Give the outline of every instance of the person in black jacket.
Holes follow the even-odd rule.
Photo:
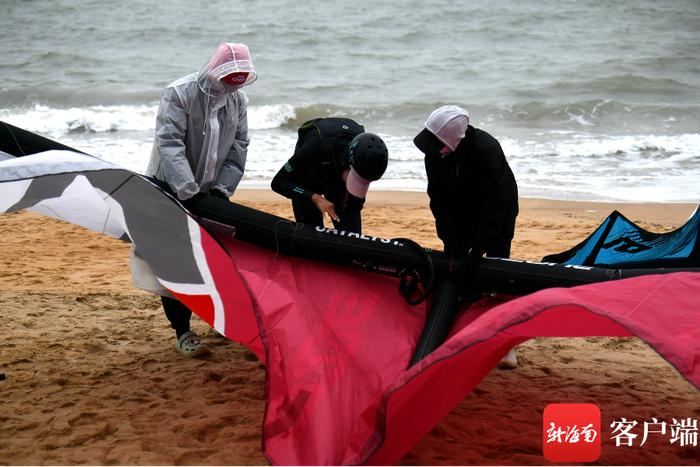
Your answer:
[[[430,208],[435,219],[437,233],[444,245],[445,253],[454,256],[466,255],[464,265],[456,274],[456,279],[462,288],[468,288],[484,254],[494,257],[508,258],[515,229],[515,222],[518,212],[518,193],[516,181],[498,141],[487,132],[469,125],[469,112],[457,106],[451,105],[441,107],[432,112],[425,124],[425,128],[414,139],[414,143],[425,155],[425,165],[428,183],[427,191],[430,199]],[[502,361],[502,367],[514,367],[518,363],[512,349],[505,360],[512,356],[511,361]]]
[[[298,139],[293,156],[285,163],[272,180],[271,187],[274,191],[292,200],[295,221],[323,227],[324,213],[330,217],[335,229],[361,233],[361,212],[370,182],[378,180],[384,173],[388,164],[388,151],[382,139],[376,134],[365,132],[363,126],[348,118],[319,118],[303,123],[298,132]]]

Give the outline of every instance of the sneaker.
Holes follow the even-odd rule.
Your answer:
[[[188,357],[197,357],[209,354],[210,352],[206,345],[201,340],[197,334],[192,331],[188,331],[179,338],[176,342],[175,347],[179,352]]]
[[[500,369],[514,369],[518,367],[517,354],[514,346],[500,361],[497,366]]]

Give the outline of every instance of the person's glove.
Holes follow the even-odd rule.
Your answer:
[[[485,250],[479,247],[472,247],[469,252],[465,261],[464,265],[466,272],[471,278],[475,278],[481,261],[485,253]]]
[[[472,247],[459,268],[455,271],[453,276],[458,286],[462,299],[471,299],[480,296],[480,291],[476,285],[476,279],[480,263],[485,251],[478,247]]]

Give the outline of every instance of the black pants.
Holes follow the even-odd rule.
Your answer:
[[[173,298],[161,296],[162,303],[165,314],[167,318],[170,322],[171,326],[176,332],[178,338],[190,330],[190,319],[193,312],[178,300]]]
[[[509,258],[511,249],[512,237],[510,238],[504,238],[500,239],[496,242],[494,246],[490,247],[486,252],[486,256],[492,257],[503,258]]]
[[[292,202],[293,211],[295,220],[304,224],[322,227],[323,225],[323,215],[313,202],[306,200],[301,200],[293,199]]]

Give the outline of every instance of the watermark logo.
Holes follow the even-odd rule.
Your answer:
[[[550,404],[545,407],[543,415],[543,455],[547,460],[555,462],[592,462],[598,460],[601,454],[601,447],[603,435],[600,408],[594,404]],[[664,441],[679,447],[698,447],[700,435],[698,420],[693,418],[673,418],[666,420],[656,417],[640,421],[621,417],[609,423],[605,421],[605,428],[609,427],[606,437],[607,442],[613,442],[615,448],[643,447],[650,442]]]
[[[594,404],[581,404],[550,404],[545,407],[543,415],[543,454],[547,460],[555,462],[589,462],[596,461],[601,455],[601,415],[598,406]]]
[[[654,417],[641,423],[636,420],[627,420],[624,416],[619,420],[614,420],[610,425],[612,432],[612,438],[616,447],[626,446],[627,447],[638,445],[639,447],[644,446],[651,437],[655,437],[665,439],[671,444],[675,444],[681,447],[685,447],[689,446],[698,447],[698,420],[689,418],[681,419],[672,418],[670,422],[664,420],[660,420]]]

